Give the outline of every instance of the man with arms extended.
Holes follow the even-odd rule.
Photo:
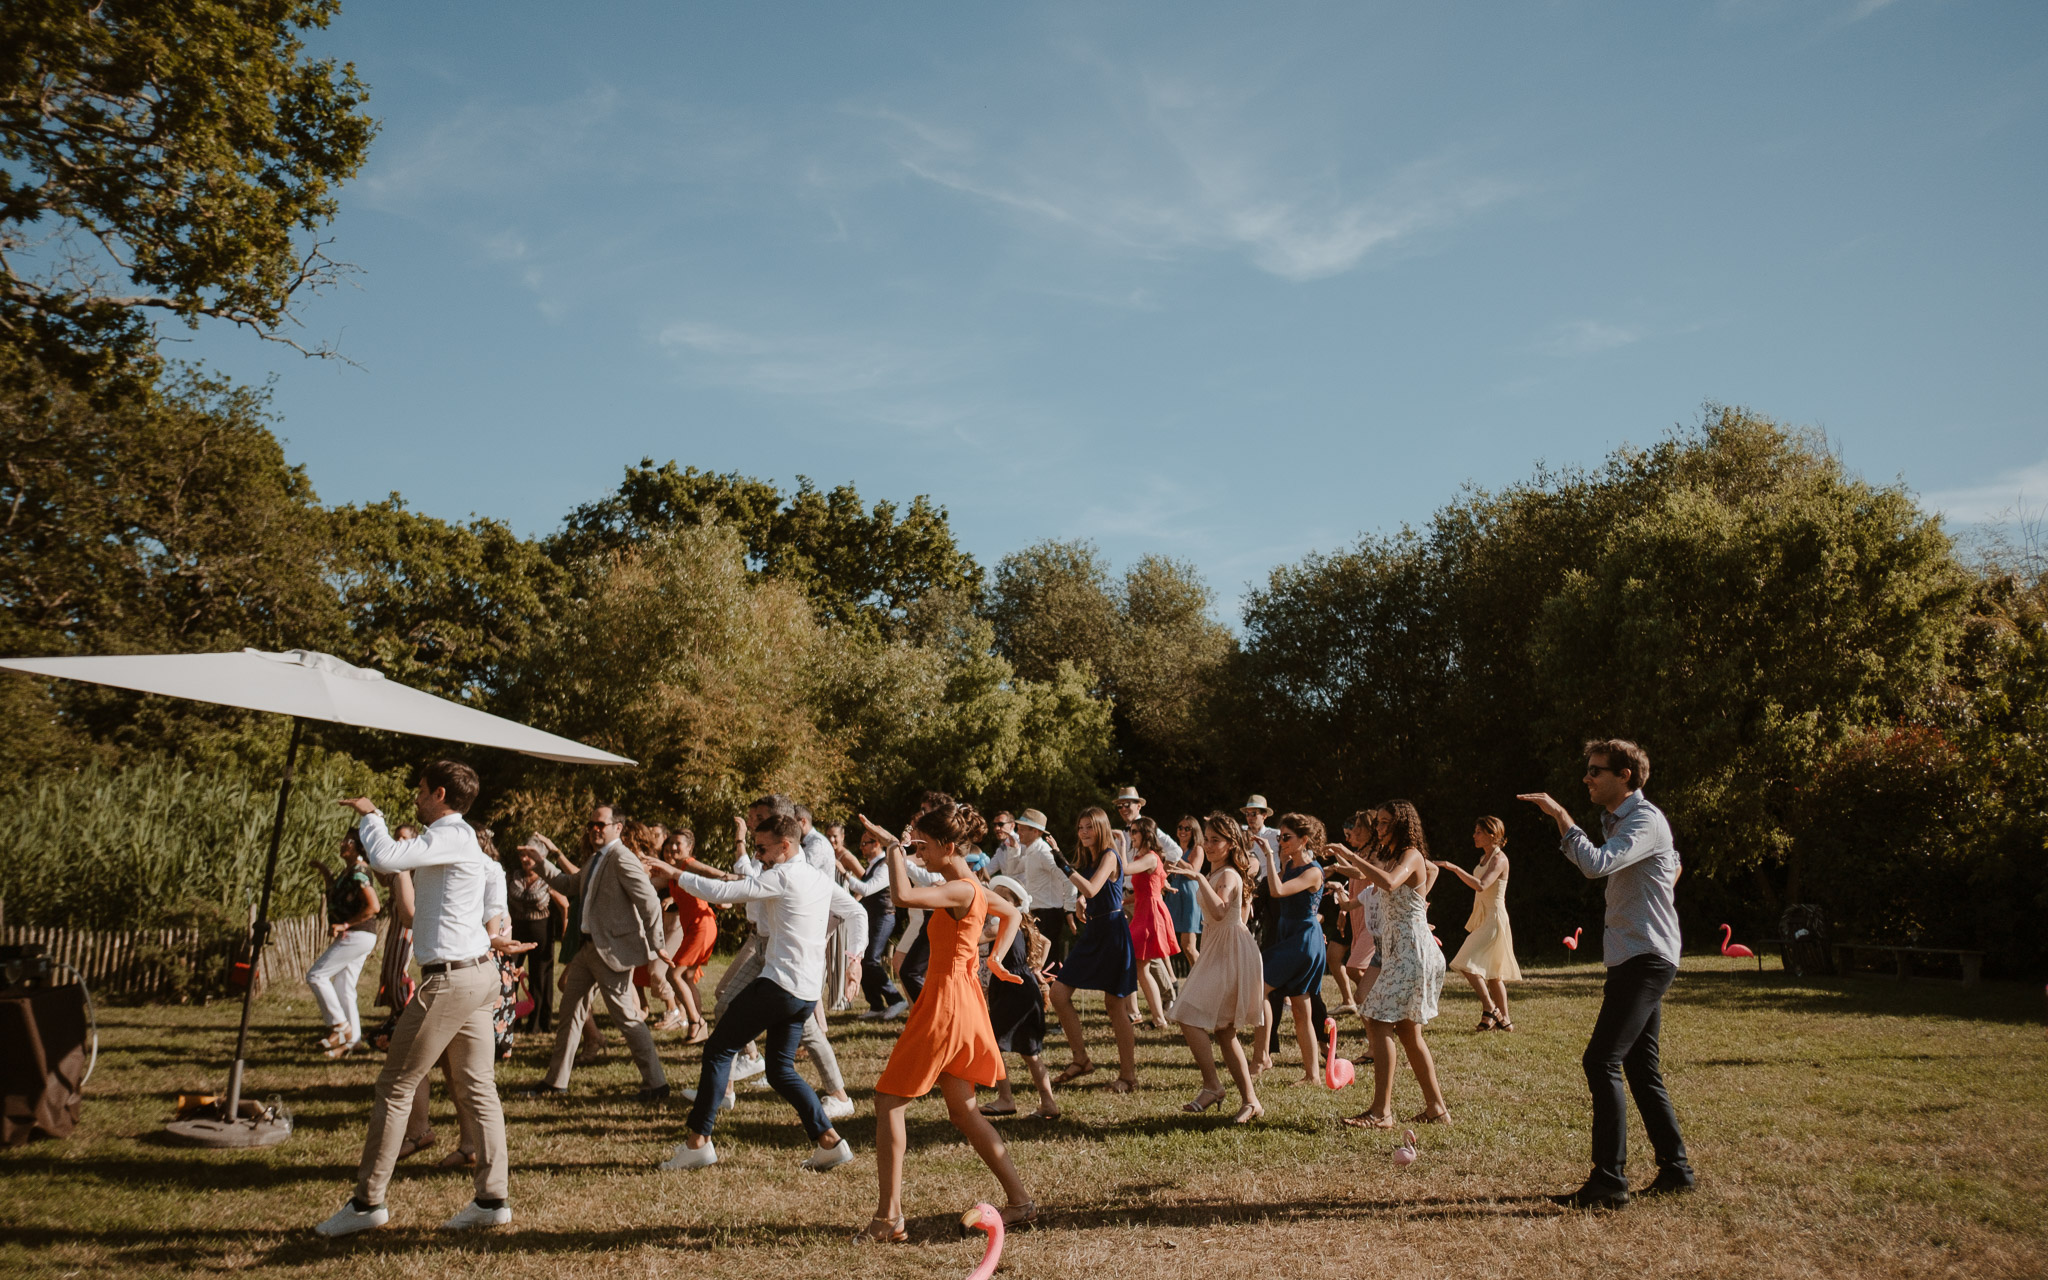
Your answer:
[[[624,824],[610,805],[597,805],[586,824],[599,849],[578,871],[564,873],[545,863],[543,872],[553,888],[580,904],[580,943],[565,970],[561,1013],[553,1051],[544,1080],[527,1091],[529,1097],[565,1094],[587,1015],[600,993],[642,1075],[641,1101],[658,1102],[670,1095],[664,1069],[632,983],[632,970],[659,955],[664,936],[661,901],[639,856],[618,839]]]
[[[490,864],[464,816],[480,791],[476,773],[463,763],[442,760],[425,767],[414,800],[424,828],[415,839],[393,839],[374,803],[363,796],[339,802],[360,814],[357,831],[369,866],[381,873],[411,872],[414,898],[413,941],[422,976],[417,992],[396,1025],[379,1079],[354,1194],[335,1214],[314,1229],[323,1236],[341,1236],[384,1225],[390,1220],[384,1197],[404,1138],[413,1097],[432,1065],[446,1053],[448,1080],[457,1105],[474,1125],[477,1141],[474,1201],[442,1225],[450,1230],[509,1223],[507,1156],[502,1112],[494,1078],[493,1010],[500,992],[499,973],[484,923]]]
[[[1607,879],[1603,958],[1608,970],[1603,1003],[1582,1061],[1593,1100],[1593,1170],[1581,1189],[1551,1199],[1572,1208],[1622,1208],[1631,1198],[1626,1175],[1626,1102],[1623,1090],[1624,1072],[1660,1168],[1643,1196],[1689,1192],[1696,1183],[1658,1063],[1662,1000],[1678,973],[1681,937],[1672,893],[1682,868],[1666,816],[1642,794],[1651,767],[1645,750],[1626,739],[1588,741],[1584,779],[1591,801],[1601,807],[1604,842],[1596,846],[1558,802],[1544,793],[1521,794],[1557,823],[1564,855],[1589,879]]]
[[[795,1052],[822,994],[827,938],[835,922],[845,930],[851,949],[866,949],[866,913],[847,893],[805,859],[801,850],[802,828],[793,813],[767,813],[755,826],[759,870],[748,878],[715,881],[686,872],[677,877],[685,890],[711,903],[752,902],[760,905],[764,939],[759,970],[728,1002],[704,1047],[701,1076],[688,1122],[689,1134],[661,1167],[674,1170],[698,1169],[718,1162],[711,1140],[717,1112],[727,1094],[731,1066],[741,1047],[767,1034],[766,1075],[771,1086],[793,1107],[816,1148],[801,1164],[804,1169],[821,1172],[852,1160],[852,1154],[817,1095],[794,1069]]]

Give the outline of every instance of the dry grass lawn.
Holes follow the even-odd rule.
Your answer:
[[[1702,1181],[1696,1196],[1607,1214],[1562,1213],[1541,1199],[1584,1175],[1588,1114],[1578,1058],[1599,997],[1597,965],[1536,971],[1516,991],[1517,1034],[1471,1033],[1478,1007],[1465,989],[1449,990],[1431,1038],[1457,1125],[1424,1131],[1418,1163],[1397,1170],[1388,1158],[1396,1139],[1338,1126],[1365,1098],[1289,1086],[1286,1066],[1265,1077],[1266,1121],[1248,1129],[1178,1111],[1198,1081],[1178,1036],[1141,1033],[1142,1091],[1118,1098],[1096,1083],[1066,1091],[1061,1122],[1002,1121],[1046,1218],[1008,1243],[1002,1274],[1075,1280],[1329,1276],[2030,1276],[2048,1275],[2048,1057],[2038,990],[1996,983],[1976,991],[1865,978],[1799,985],[1716,958],[1692,958],[1667,1006],[1665,1067]],[[668,1175],[653,1168],[679,1136],[681,1113],[634,1104],[637,1077],[622,1050],[578,1073],[571,1098],[546,1105],[508,1096],[536,1078],[546,1045],[528,1040],[499,1074],[509,1117],[515,1222],[504,1230],[449,1239],[430,1228],[468,1200],[469,1178],[408,1163],[391,1189],[392,1227],[333,1245],[308,1230],[347,1196],[377,1060],[325,1063],[310,1050],[315,1018],[301,990],[259,1004],[250,1091],[285,1096],[299,1119],[292,1141],[269,1152],[226,1154],[177,1149],[157,1140],[173,1095],[221,1080],[236,1008],[103,1010],[103,1051],[77,1134],[0,1153],[0,1275],[155,1274],[250,1269],[307,1277],[964,1276],[981,1255],[953,1226],[963,1208],[999,1192],[932,1098],[914,1108],[907,1199],[914,1244],[887,1249],[847,1243],[874,1203],[868,1090],[893,1042],[894,1027],[835,1018],[834,1038],[862,1113],[842,1126],[861,1158],[824,1177],[798,1172],[804,1137],[773,1093],[747,1091],[718,1134],[723,1162],[712,1171]],[[664,1038],[676,1083],[695,1083],[696,1051]],[[1098,1005],[1090,1024],[1098,1061],[1114,1061]],[[1420,1106],[1410,1078],[1395,1093],[1403,1114]],[[454,1133],[445,1097],[436,1098],[443,1143]],[[1637,1128],[1637,1183],[1652,1172]]]

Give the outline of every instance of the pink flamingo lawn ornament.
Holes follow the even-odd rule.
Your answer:
[[[1000,1212],[992,1206],[984,1202],[975,1205],[963,1215],[961,1221],[963,1230],[978,1229],[988,1234],[986,1252],[979,1266],[968,1276],[967,1280],[989,1280],[997,1268],[1004,1242],[1005,1230]]]
[[[1336,1051],[1337,1029],[1336,1019],[1326,1018],[1325,1029],[1329,1045],[1326,1066],[1326,1086],[1333,1090],[1339,1090],[1354,1082],[1355,1068],[1352,1062],[1338,1055]]]
[[[1404,1145],[1396,1148],[1392,1154],[1393,1163],[1398,1167],[1404,1167],[1413,1163],[1417,1158],[1416,1135],[1412,1128],[1404,1131]]]
[[[1583,927],[1575,929],[1573,934],[1562,939],[1562,943],[1568,950],[1576,952],[1583,934]]]
[[[1731,926],[1725,923],[1721,927],[1723,931],[1723,942],[1720,949],[1723,956],[1733,958],[1756,958],[1759,975],[1762,971],[1761,959],[1749,948],[1741,944],[1731,944],[1732,932]]]

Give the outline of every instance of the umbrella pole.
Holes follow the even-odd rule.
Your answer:
[[[239,1117],[245,1058],[255,991],[268,931],[270,902],[298,749],[303,735],[304,721],[295,715],[287,757],[279,790],[275,816],[257,914],[250,942],[250,966],[234,1059],[230,1073],[226,1119],[232,1125]]]

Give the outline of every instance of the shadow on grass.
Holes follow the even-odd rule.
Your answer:
[[[29,1229],[10,1232],[10,1240],[31,1251],[54,1246],[96,1246],[115,1254],[121,1263],[199,1268],[229,1253],[251,1253],[257,1266],[315,1265],[345,1251],[365,1260],[416,1254],[423,1247],[450,1247],[454,1240],[421,1224],[386,1228],[331,1243],[313,1236],[307,1224],[273,1229],[157,1232],[134,1229]],[[1329,1198],[1274,1202],[1196,1201],[1161,1204],[1087,1204],[1045,1212],[1034,1229],[1054,1231],[1137,1225],[1153,1228],[1209,1227],[1268,1222],[1340,1222],[1390,1215],[1424,1219],[1471,1220],[1556,1216],[1558,1212],[1539,1194],[1478,1200],[1435,1197],[1352,1200]],[[651,1247],[709,1250],[739,1244],[768,1245],[830,1241],[850,1237],[860,1223],[831,1227],[758,1221],[635,1227],[606,1230],[530,1228],[517,1219],[511,1229],[461,1236],[463,1250],[551,1254],[588,1253]],[[914,1217],[907,1222],[913,1243],[934,1243],[960,1238],[958,1215],[943,1213]]]

